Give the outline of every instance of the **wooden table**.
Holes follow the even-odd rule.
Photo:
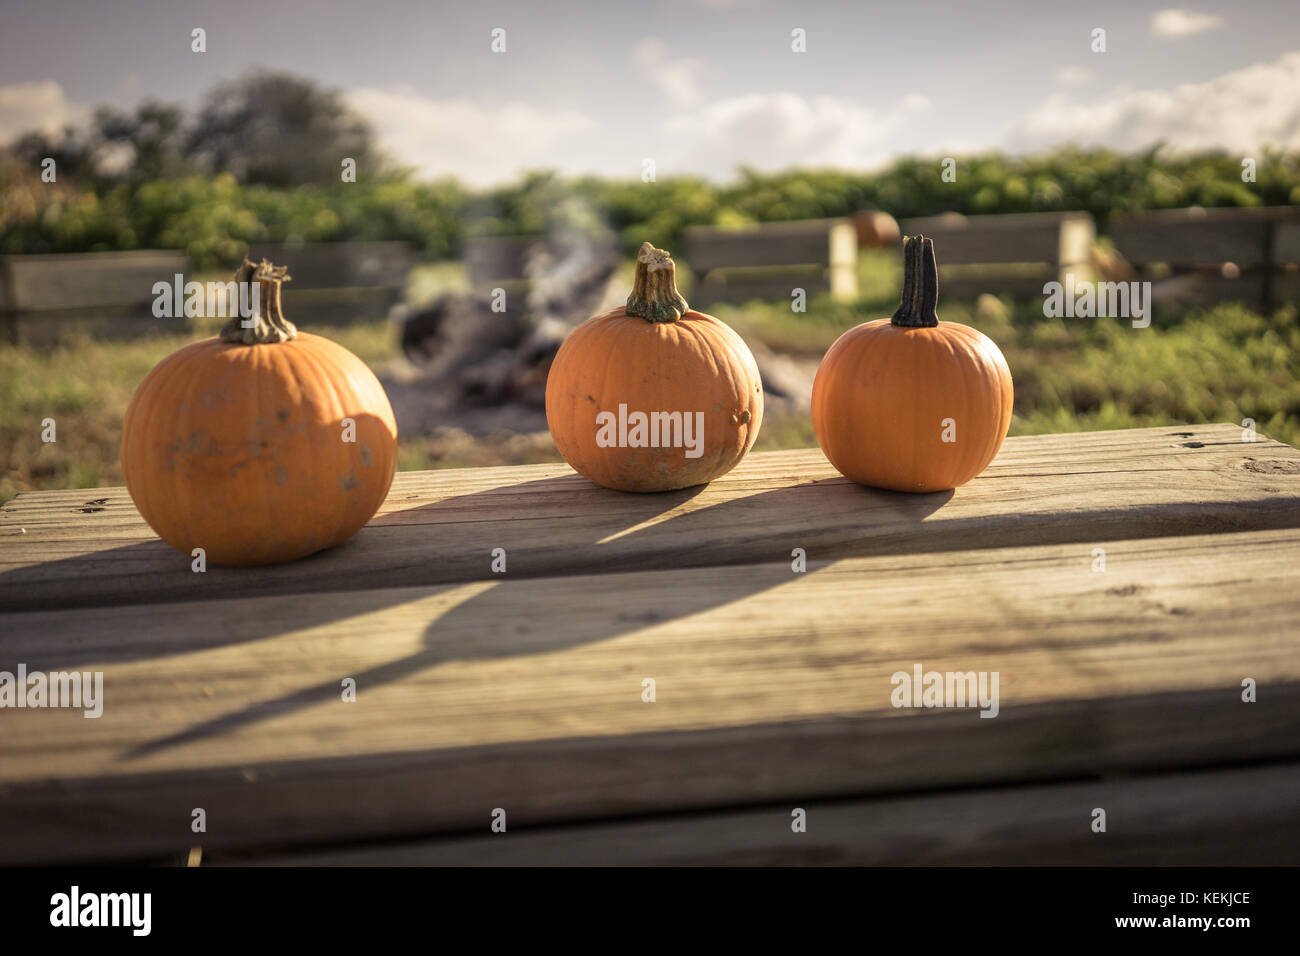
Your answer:
[[[104,672],[103,717],[66,709],[0,709],[0,862],[181,861],[197,846],[207,862],[342,863],[840,862],[865,863],[1300,863],[1300,452],[1264,437],[1247,444],[1233,425],[1011,438],[987,473],[954,493],[917,496],[863,489],[838,477],[817,449],[757,454],[710,487],[644,497],[604,491],[558,465],[399,474],[383,510],[347,545],[273,569],[191,571],[190,559],[156,540],[122,488],[21,494],[0,511],[0,670]],[[969,708],[894,708],[892,674],[934,671],[999,673],[999,714],[990,720]],[[190,832],[193,809],[206,811],[206,833]],[[1245,678],[1257,682],[1257,702],[1242,702]],[[505,549],[506,573],[491,571],[495,548]],[[794,810],[806,811],[807,832],[792,832]],[[1106,832],[1093,832],[1094,808],[1106,810]],[[496,809],[506,811],[506,833],[490,829]],[[356,679],[356,702],[341,699],[347,677]],[[806,553],[806,571],[793,570],[795,548]]]

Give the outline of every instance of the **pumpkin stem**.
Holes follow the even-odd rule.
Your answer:
[[[910,328],[936,327],[938,323],[936,311],[937,301],[937,267],[932,240],[921,236],[903,238],[904,272],[900,306],[891,319],[891,325]]]
[[[630,316],[640,317],[652,322],[675,322],[690,308],[675,286],[675,265],[668,252],[654,248],[649,242],[644,242],[638,254],[633,289],[627,300],[625,313]]]
[[[245,258],[235,275],[235,281],[241,290],[244,283],[256,281],[258,293],[255,314],[248,318],[236,313],[219,333],[220,340],[226,343],[248,345],[276,343],[291,340],[297,336],[296,326],[284,317],[281,307],[281,283],[291,280],[285,266],[273,266],[266,258],[257,263]]]

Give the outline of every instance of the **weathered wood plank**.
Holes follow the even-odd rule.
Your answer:
[[[120,252],[0,256],[0,270],[5,276],[5,296],[2,305],[20,312],[108,307],[149,303],[154,299],[153,285],[160,281],[172,284],[175,275],[188,273],[189,261],[183,253],[169,250],[139,250]]]
[[[790,300],[795,289],[802,289],[810,297],[830,292],[831,284],[825,270],[817,267],[770,270],[716,270],[692,288],[689,300],[693,307],[704,308],[718,302],[742,303],[753,299],[768,300]]]
[[[404,288],[408,274],[414,262],[414,255],[410,244],[403,241],[378,241],[374,242],[300,243],[253,243],[246,254],[255,260],[267,258],[277,265],[287,265],[293,286],[288,294],[294,294],[301,290],[315,290],[353,288]]]
[[[702,226],[689,227],[685,232],[686,259],[694,272],[701,274],[717,269],[740,267],[752,268],[770,266],[814,265],[828,267],[852,260],[856,253],[856,230],[846,218],[765,223],[738,229]]]
[[[191,808],[208,810],[207,847],[238,847],[480,829],[496,806],[520,826],[641,813],[1175,769],[1300,756],[1300,529],[1106,542],[1106,571],[1094,571],[1093,540],[1037,547],[876,556],[826,563],[813,548],[806,574],[784,563],[362,591],[7,615],[0,667],[104,672],[104,714],[95,720],[69,710],[6,710],[0,742],[0,861],[142,856],[187,850]],[[983,720],[971,709],[895,709],[891,676],[920,664],[924,670],[999,673],[999,715]],[[1258,681],[1259,703],[1240,702],[1244,678]],[[357,680],[357,702],[340,701],[341,680]],[[644,679],[656,681],[656,702],[642,701]]]
[[[1064,280],[1062,275],[1046,269],[1033,275],[1028,275],[1018,272],[1014,274],[986,268],[978,277],[966,272],[957,274],[941,266],[939,270],[939,279],[944,295],[955,299],[974,298],[982,294],[1006,295],[1018,298],[1028,298],[1043,297],[1046,283]],[[1087,281],[1089,276],[1075,275],[1078,282]]]
[[[1111,232],[1117,249],[1126,259],[1135,264],[1162,262],[1175,266],[1217,265],[1224,262],[1232,262],[1242,267],[1269,266],[1289,261],[1284,246],[1282,258],[1277,258],[1270,248],[1270,238],[1279,225],[1300,221],[1300,206],[1249,209],[1213,209],[1193,208],[1153,211],[1117,219],[1112,225]]]
[[[190,570],[190,559],[154,538],[122,488],[25,493],[0,508],[0,608],[11,610],[454,583],[490,578],[491,549],[506,548],[510,577],[785,561],[796,546],[825,558],[1066,542],[1098,544],[1124,538],[1300,526],[1300,452],[1268,438],[1245,444],[1236,425],[1210,425],[1011,438],[985,474],[952,493],[918,496],[861,488],[838,476],[818,449],[752,454],[730,474],[703,488],[643,497],[598,488],[560,464],[399,474],[379,515],[350,542],[312,558],[273,568]]]
[[[276,866],[621,866],[774,865],[1223,866],[1300,866],[1300,766],[1285,765],[1225,771],[1158,775],[1100,781],[796,805],[520,830],[498,834],[393,842],[304,853],[259,855],[223,861]],[[1090,830],[1094,807],[1107,810],[1107,833]],[[794,833],[791,813],[796,806],[806,811],[807,831]]]
[[[923,234],[934,239],[938,265],[976,264],[1045,263],[1055,269],[1067,266],[1075,267],[1076,272],[1086,264],[1095,234],[1095,227],[1091,214],[1081,212],[963,216],[947,215],[901,220],[900,229],[907,235]]]
[[[739,229],[700,226],[688,228],[685,234],[685,257],[698,282],[690,300],[702,304],[720,300],[743,301],[749,298],[788,298],[792,288],[801,287],[811,294],[825,290],[837,299],[850,300],[857,296],[856,264],[857,232],[853,222],[842,218],[766,223]]]

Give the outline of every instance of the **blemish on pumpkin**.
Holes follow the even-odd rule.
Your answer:
[[[277,469],[275,479],[277,486],[284,486],[287,482],[288,475],[286,467],[281,467]]]
[[[731,413],[729,419],[731,424],[735,425],[739,424],[739,420],[735,413]]]
[[[340,478],[340,483],[343,490],[348,491],[357,487],[359,483],[358,479],[354,476],[351,475]]]
[[[368,467],[373,466],[374,461],[374,457],[369,447],[367,446],[362,446],[361,451],[361,460],[363,464]]]
[[[282,410],[277,412],[277,417],[279,421],[284,422],[288,420],[289,416],[289,412],[286,410]]]
[[[740,422],[746,424],[750,422],[752,417],[750,411],[747,409],[742,412],[740,419]]]

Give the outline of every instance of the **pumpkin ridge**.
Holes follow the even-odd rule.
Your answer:
[[[185,365],[183,358],[187,347],[167,359],[148,374],[141,387],[144,393],[134,396],[124,417],[123,428],[124,435],[140,437],[138,441],[132,441],[128,448],[138,453],[137,445],[148,445],[157,433],[159,412],[175,407],[157,400],[158,393],[168,394],[171,389],[163,390],[163,384],[171,386],[173,378],[177,378]],[[135,454],[127,454],[128,447],[124,447],[123,462],[123,478],[129,485],[133,474],[137,480],[152,480],[152,476],[141,475],[134,467]],[[137,509],[151,526],[156,518],[150,505],[142,507],[137,502]],[[140,415],[144,417],[138,429],[130,427]]]
[[[197,500],[196,485],[189,475],[192,465],[190,455],[182,450],[177,469],[173,474],[169,491],[179,505],[179,511],[183,516],[182,533],[191,537],[190,548],[204,548],[206,553],[212,553],[211,543],[199,542],[193,538],[196,528],[202,526],[205,513],[203,501]],[[196,355],[192,353],[185,357],[189,378],[183,390],[184,400],[170,407],[167,419],[178,439],[184,442],[186,437],[182,435],[182,409],[187,417],[193,415],[195,409],[201,406],[199,395],[209,385],[206,370],[202,365],[194,367],[192,363]]]
[[[376,402],[379,396],[372,394],[372,383],[359,375],[357,369],[347,367],[360,360],[326,337],[303,333],[301,337],[308,340],[305,344],[318,373],[323,367],[325,374],[320,375],[320,383],[328,388],[333,405],[326,417],[325,429],[335,427],[340,429],[338,446],[332,452],[339,465],[340,474],[346,467],[359,482],[366,476],[359,472],[353,455],[341,439],[342,418],[353,416],[337,384],[340,376],[357,392],[365,391],[365,396]],[[335,535],[344,535],[354,517],[349,513],[340,523]],[[358,433],[358,456],[360,452],[362,422],[356,422]],[[391,476],[380,499],[381,503],[391,485]]]
[[[747,387],[734,372],[739,368],[748,366],[737,347],[737,343],[744,345],[743,338],[728,326],[711,316],[704,315],[709,327],[717,339],[728,360],[726,367],[720,370],[725,376],[728,392],[733,396],[740,395],[741,408],[732,411],[722,410],[722,413],[739,415],[741,411],[747,411],[751,400]],[[761,415],[761,410],[751,413],[751,421],[747,423],[736,422],[735,429],[744,429],[744,438],[740,437],[740,431],[726,431],[727,441],[720,443],[716,465],[720,466],[725,455],[729,453],[733,443],[743,447],[752,447],[752,442],[757,436],[756,421]]]

